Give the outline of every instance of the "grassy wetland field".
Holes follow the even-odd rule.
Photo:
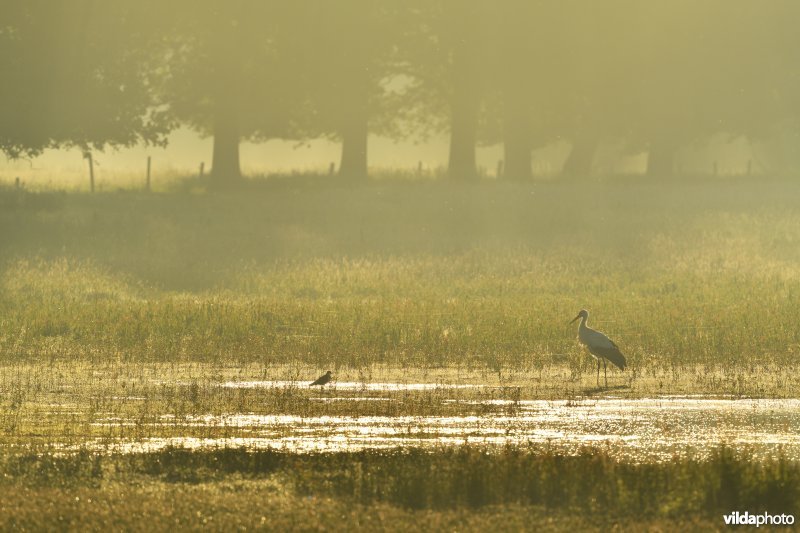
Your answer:
[[[693,530],[724,529],[723,514],[739,511],[800,514],[800,215],[800,182],[757,179],[658,183],[625,177],[601,183],[473,183],[379,180],[357,185],[303,177],[249,182],[241,191],[206,193],[203,183],[190,182],[153,194],[125,191],[91,194],[0,189],[0,529],[235,528],[378,530],[564,530]],[[590,310],[589,324],[611,336],[629,360],[625,373],[608,368],[608,387],[597,383],[594,362],[575,342],[577,326],[567,324],[582,307]],[[329,368],[335,380],[320,390],[307,384]]]

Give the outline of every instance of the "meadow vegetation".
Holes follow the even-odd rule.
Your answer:
[[[121,193],[97,195],[2,192],[0,351],[6,364],[40,359],[108,361],[304,364],[320,367],[443,366],[532,369],[564,363],[581,371],[588,360],[575,349],[573,328],[565,325],[582,306],[591,310],[590,322],[613,337],[629,358],[633,375],[651,370],[705,368],[747,372],[793,365],[800,346],[800,333],[791,319],[800,299],[800,217],[794,208],[800,188],[796,183],[627,183],[594,185],[485,183],[462,187],[439,183],[380,182],[358,187],[270,180],[230,195]]]
[[[90,194],[0,189],[0,443],[3,447],[0,526],[35,529],[48,522],[78,528],[133,527],[143,505],[153,510],[157,525],[267,527],[261,517],[286,528],[413,529],[416,523],[451,529],[480,529],[500,519],[514,529],[604,528],[612,520],[624,529],[720,526],[719,512],[735,509],[798,511],[800,476],[796,463],[780,457],[764,462],[722,448],[709,458],[654,464],[628,464],[593,448],[572,458],[539,448],[457,449],[298,455],[276,451],[163,451],[146,454],[106,455],[80,445],[94,439],[207,436],[213,431],[166,425],[162,417],[236,413],[409,416],[481,413],[486,400],[560,400],[606,393],[595,386],[594,362],[575,345],[575,328],[566,324],[582,307],[591,311],[590,324],[610,334],[628,358],[628,371],[608,370],[614,394],[636,398],[666,393],[791,398],[798,397],[800,336],[794,317],[800,303],[800,183],[791,181],[703,180],[667,183],[619,178],[602,183],[455,183],[385,179],[355,186],[312,177],[254,180],[237,191],[208,194],[196,179],[162,193],[121,191]],[[338,381],[471,384],[484,386],[447,391],[462,403],[444,402],[438,391],[408,391],[390,401],[313,402],[307,389],[219,387],[225,380],[311,380],[328,368]],[[119,425],[96,424],[98,417],[130,421]],[[50,502],[42,515],[32,502]]]
[[[710,460],[698,461],[682,459],[660,464],[630,464],[618,462],[596,449],[571,457],[554,454],[544,447],[487,449],[465,447],[433,451],[390,451],[329,454],[298,454],[272,451],[224,450],[201,452],[169,449],[159,453],[103,456],[84,453],[63,457],[25,455],[4,458],[0,489],[6,496],[0,509],[0,526],[26,529],[65,528],[142,527],[143,520],[156,529],[202,527],[222,530],[234,527],[309,530],[406,530],[438,528],[480,530],[492,524],[502,530],[562,530],[568,526],[587,530],[603,530],[613,526],[625,530],[689,528],[711,530],[721,526],[721,515],[740,508],[758,512],[780,509],[784,513],[800,513],[800,466],[780,459],[757,463],[745,455],[721,447]]]

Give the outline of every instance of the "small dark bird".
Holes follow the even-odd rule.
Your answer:
[[[604,368],[605,383],[606,387],[608,386],[607,379],[607,361],[609,361],[620,369],[624,371],[627,365],[625,357],[620,351],[617,345],[604,334],[598,331],[589,328],[586,324],[589,315],[588,311],[584,309],[569,323],[574,323],[576,320],[581,319],[578,335],[579,342],[584,345],[590,353],[597,361],[597,383],[599,387],[599,377],[600,361],[602,360]]]
[[[321,376],[316,380],[308,385],[310,386],[314,386],[318,385],[323,386],[329,382],[330,382],[332,378],[332,374],[330,370],[328,370],[325,374]]]

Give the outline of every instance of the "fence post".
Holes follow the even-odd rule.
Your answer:
[[[200,163],[199,172],[199,178],[202,179],[204,175],[204,162],[202,162]]]
[[[146,191],[150,193],[151,187],[151,156],[148,156],[147,159],[146,185]]]

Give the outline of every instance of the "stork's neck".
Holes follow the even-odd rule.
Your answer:
[[[579,329],[583,329],[587,328],[586,321],[587,323],[588,317],[582,315],[580,322]]]

